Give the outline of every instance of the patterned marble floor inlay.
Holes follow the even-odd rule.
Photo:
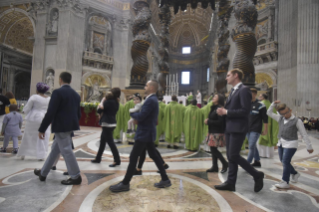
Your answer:
[[[112,174],[96,173],[84,173],[87,178],[88,182],[88,185],[90,185],[90,184],[99,180],[108,176],[112,175]]]
[[[159,176],[151,176],[142,176],[133,178],[131,185],[131,189],[129,192],[117,193],[113,193],[107,188],[98,196],[94,203],[93,208],[94,212],[106,211],[111,212],[178,212],[191,212],[195,211],[206,212],[213,212],[221,211],[215,199],[206,191],[198,186],[183,180],[175,178],[169,178],[172,182],[172,186],[165,189],[159,189],[152,186],[161,179]]]

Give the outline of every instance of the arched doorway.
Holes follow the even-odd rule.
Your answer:
[[[30,90],[31,74],[27,72],[21,72],[17,74],[16,75],[14,81],[15,88],[15,92],[14,93],[17,100],[26,100],[29,98]]]

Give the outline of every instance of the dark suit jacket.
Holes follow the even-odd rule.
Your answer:
[[[225,109],[227,109],[226,122],[226,126],[225,133],[247,133],[249,129],[249,116],[251,108],[251,103],[252,97],[251,92],[249,88],[243,85],[240,85],[238,89],[234,92],[228,101],[226,102]]]
[[[103,104],[104,109],[98,109],[98,111],[97,112],[101,114],[102,112],[103,114],[100,120],[100,124],[104,122],[110,124],[116,124],[116,115],[118,111],[119,107],[119,104],[117,100],[112,99],[108,100],[105,100]]]
[[[142,107],[140,112],[130,114],[132,118],[138,121],[138,125],[136,134],[135,135],[135,141],[146,142],[154,142],[156,139],[156,127],[159,110],[159,107],[158,100],[155,94],[147,98]]]
[[[44,133],[50,124],[52,123],[51,129],[53,133],[64,132],[79,130],[79,120],[81,116],[80,103],[80,96],[68,85],[63,85],[62,87],[53,91],[49,104],[47,112],[40,126],[39,131],[40,132]]]

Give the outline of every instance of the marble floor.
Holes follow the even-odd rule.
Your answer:
[[[274,187],[274,183],[281,181],[282,167],[276,151],[274,159],[261,158],[262,167],[258,170],[265,172],[264,189],[258,193],[253,192],[253,178],[240,168],[235,192],[219,191],[214,189],[214,185],[219,184],[227,179],[227,174],[213,173],[206,173],[206,169],[210,168],[212,164],[210,154],[202,150],[198,152],[191,152],[184,150],[182,142],[177,150],[166,148],[167,144],[161,142],[158,148],[169,167],[167,171],[172,183],[171,187],[163,189],[154,188],[153,184],[161,179],[154,162],[148,157],[143,167],[143,176],[133,176],[130,191],[121,193],[111,193],[108,188],[122,180],[128,164],[130,151],[132,146],[126,143],[117,144],[123,164],[113,169],[108,166],[112,161],[112,156],[108,146],[104,153],[102,162],[98,164],[93,164],[89,161],[94,158],[99,144],[99,139],[101,130],[98,128],[82,127],[81,131],[77,132],[74,138],[75,153],[80,167],[83,181],[81,186],[67,186],[61,185],[60,181],[68,177],[61,174],[67,169],[62,157],[59,162],[55,171],[51,171],[45,182],[41,182],[33,173],[33,168],[41,168],[44,162],[27,156],[24,161],[9,153],[0,153],[0,212],[6,212],[21,211],[25,212],[44,211],[73,211],[88,212],[92,211],[125,212],[190,212],[197,211],[204,212],[227,211],[249,212],[268,211],[281,212],[296,211],[319,212],[319,135],[316,131],[310,133],[315,152],[309,155],[305,148],[305,144],[301,142],[292,163],[301,174],[298,183],[291,183],[290,189],[278,189]],[[246,157],[244,151],[242,156]]]

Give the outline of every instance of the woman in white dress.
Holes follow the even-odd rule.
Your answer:
[[[44,94],[49,90],[49,86],[44,83],[40,82],[36,84],[37,94],[31,96],[27,103],[24,107],[23,111],[26,115],[25,119],[26,121],[24,133],[22,140],[22,143],[19,149],[18,156],[23,160],[25,156],[30,156],[35,157],[40,160],[44,160],[46,158],[48,151],[48,147],[51,128],[50,127],[46,130],[44,139],[40,139],[38,135],[38,130],[43,119],[47,111],[50,99],[49,97]]]

